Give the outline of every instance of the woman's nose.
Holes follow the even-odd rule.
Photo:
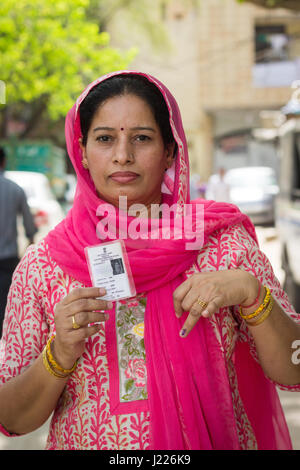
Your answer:
[[[114,162],[123,165],[133,162],[134,158],[133,152],[130,144],[123,140],[117,143],[115,148],[114,157],[113,155]]]

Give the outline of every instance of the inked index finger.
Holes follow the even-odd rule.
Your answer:
[[[207,305],[204,310],[199,311],[195,308],[192,308],[189,313],[180,332],[180,336],[184,338],[188,335],[195,326],[199,320],[201,316],[207,318],[213,315],[221,306],[222,302],[222,298],[215,298],[207,303]]]

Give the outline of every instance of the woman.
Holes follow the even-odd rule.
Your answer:
[[[1,430],[8,435],[25,433],[37,428],[54,412],[47,444],[48,449],[287,449],[291,443],[275,387],[277,383],[287,390],[300,390],[300,372],[291,360],[292,342],[300,336],[299,317],[289,303],[264,254],[258,249],[254,227],[248,218],[231,205],[201,200],[194,206],[195,214],[204,207],[203,246],[187,250],[188,236],[155,239],[147,228],[145,237],[138,240],[124,239],[137,292],[136,298],[112,302],[104,300],[105,289],[92,287],[84,253],[85,247],[100,244],[99,233],[105,218],[101,212],[104,204],[115,209],[118,226],[125,212],[118,210],[119,196],[126,196],[129,211],[138,205],[146,220],[155,205],[176,203],[176,216],[170,219],[171,228],[176,228],[184,204],[190,203],[187,148],[179,110],[170,92],[156,79],[146,74],[122,71],[110,74],[95,81],[85,90],[66,117],[66,135],[68,152],[79,178],[74,205],[65,220],[40,243],[29,248],[16,271],[10,292],[2,341],[0,403]],[[166,217],[157,213],[157,223],[164,227]],[[190,220],[190,231],[194,230],[197,218],[194,214]],[[113,240],[115,236],[109,232],[106,240]],[[128,216],[127,225],[136,219]]]

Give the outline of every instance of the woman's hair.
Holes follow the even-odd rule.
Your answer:
[[[100,105],[109,99],[118,96],[129,94],[135,95],[144,100],[149,106],[160,129],[165,146],[175,141],[171,128],[169,120],[169,114],[167,106],[163,96],[157,87],[144,77],[142,76],[130,74],[112,77],[100,83],[93,88],[80,105],[79,110],[82,135],[82,143],[86,146],[88,132],[94,115]]]

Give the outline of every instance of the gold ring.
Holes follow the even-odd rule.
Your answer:
[[[197,299],[197,303],[204,309],[207,307],[208,303],[199,298]]]
[[[72,328],[75,329],[79,329],[81,326],[77,324],[77,323],[75,319],[75,315],[72,315]]]

